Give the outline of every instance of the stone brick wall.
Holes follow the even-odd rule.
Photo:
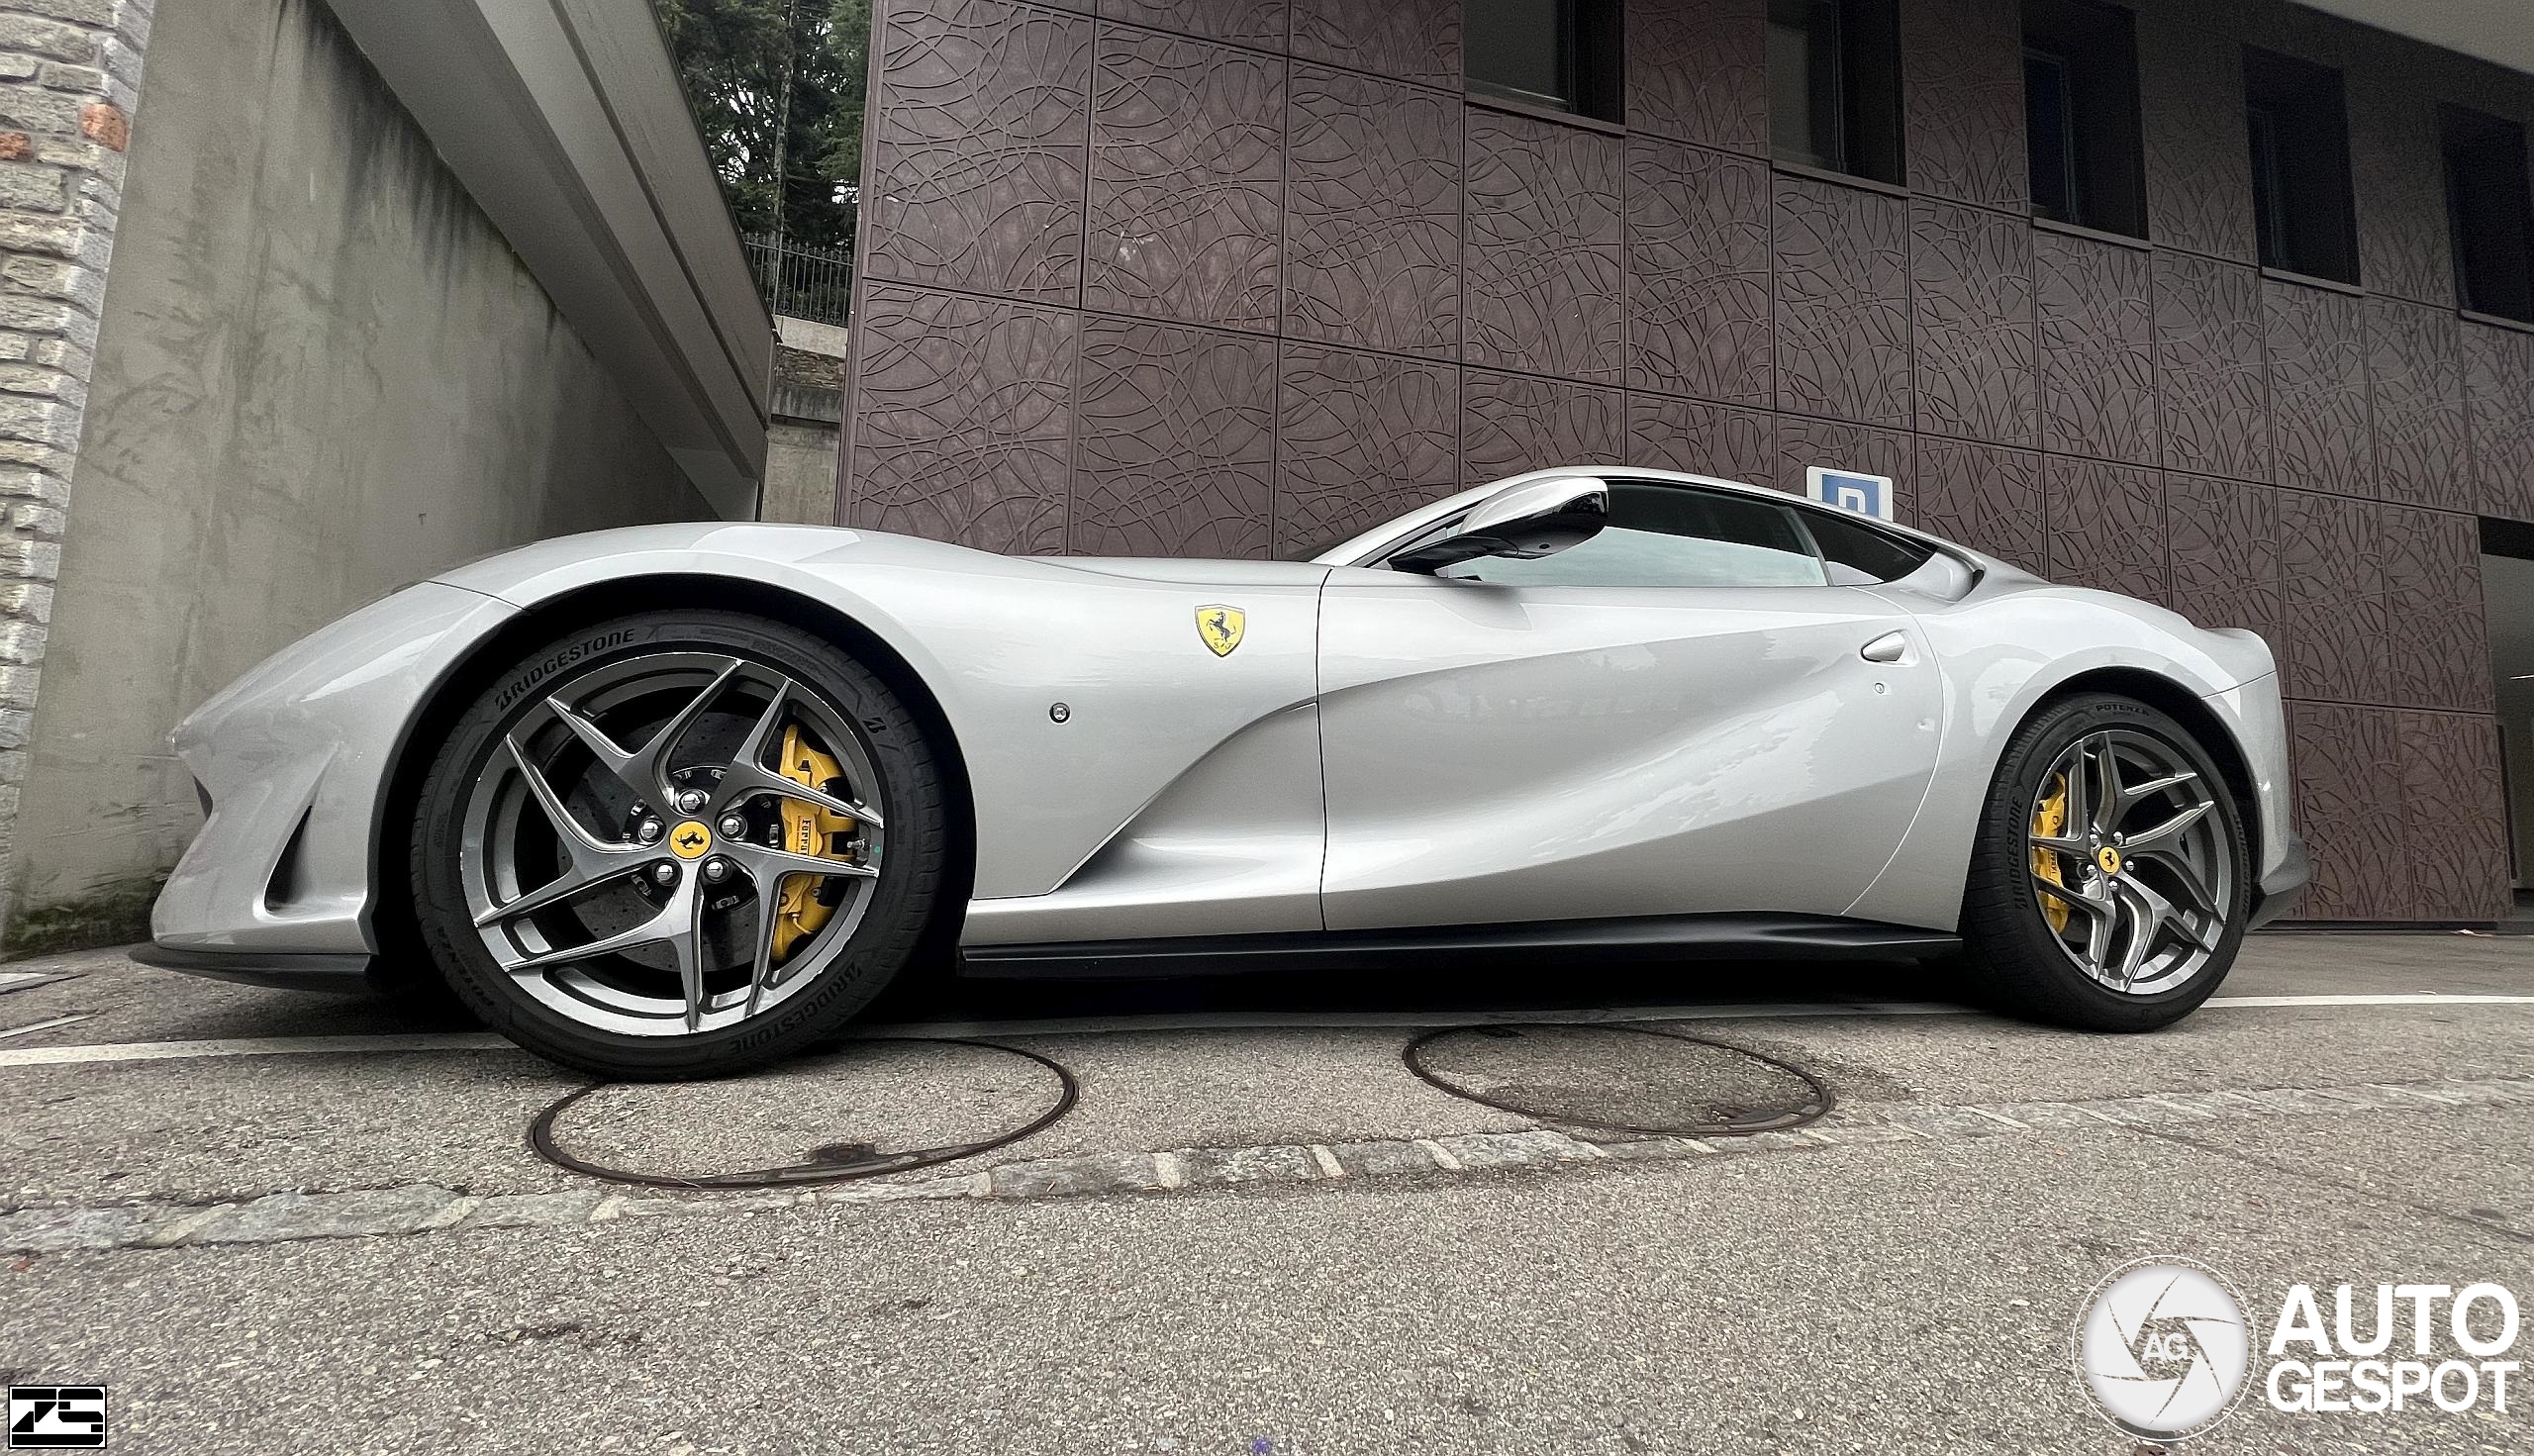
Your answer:
[[[840,520],[1017,552],[1289,555],[1458,488],[1542,464],[1606,462],[1684,469],[1801,490],[1808,463],[1891,474],[1902,518],[2062,581],[2124,591],[2270,638],[2290,700],[2300,817],[2321,865],[2306,915],[2335,921],[2491,920],[2508,905],[2496,729],[2474,517],[2534,521],[2534,333],[2457,309],[2439,171],[2435,107],[2446,100],[2534,125],[2534,78],[2272,0],[2136,0],[2150,238],[2110,239],[2034,220],[2027,195],[2017,0],[1900,0],[1906,188],[1810,173],[1772,161],[1761,0],[1626,0],[1623,127],[1515,115],[1462,91],[1461,0],[885,0],[875,36]],[[2342,69],[2347,79],[2363,288],[2348,289],[2258,268],[2242,87],[2246,43]]]
[[[124,163],[154,0],[0,0],[0,864],[8,863],[22,790],[76,455],[124,179]],[[0,923],[7,919],[12,887],[0,883]]]

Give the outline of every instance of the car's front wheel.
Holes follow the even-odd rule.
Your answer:
[[[942,886],[946,820],[941,773],[919,722],[886,683],[832,643],[781,624],[731,612],[644,613],[591,626],[528,653],[485,688],[440,747],[421,793],[410,860],[420,927],[454,992],[491,1025],[551,1060],[612,1079],[662,1079],[726,1074],[780,1058],[834,1032],[908,962]]]
[[[2251,901],[2248,845],[2238,804],[2206,752],[2174,719],[2140,702],[2111,695],[2087,695],[2052,705],[2025,724],[2008,743],[1984,808],[1968,881],[1961,927],[1969,965],[2001,1007],[2037,1019],[2088,1029],[2136,1031],[2168,1025],[2204,1003],[2227,974],[2245,929]]]

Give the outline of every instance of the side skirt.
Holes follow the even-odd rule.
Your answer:
[[[1488,925],[974,946],[962,951],[961,975],[979,978],[1124,978],[1287,971],[1516,968],[1549,960],[1603,964],[1696,960],[1835,960],[1901,961],[1950,955],[1962,949],[1958,934],[1916,927],[1818,916],[1727,914]]]

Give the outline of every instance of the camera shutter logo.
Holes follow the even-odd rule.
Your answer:
[[[2251,1340],[2239,1299],[2214,1271],[2183,1259],[2139,1260],[2117,1269],[2095,1290],[2078,1320],[2075,1355],[2076,1373],[2115,1426],[2133,1436],[2167,1440],[2204,1432],[2230,1412],[2245,1388]]]
[[[28,1386],[11,1385],[8,1395],[9,1418],[7,1448],[13,1450],[100,1449],[107,1445],[106,1388],[100,1385]]]

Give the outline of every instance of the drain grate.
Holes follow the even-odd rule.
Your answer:
[[[1520,1023],[1453,1027],[1426,1033],[1410,1042],[1402,1054],[1411,1072],[1447,1093],[1500,1110],[1577,1128],[1647,1135],[1731,1136],[1796,1127],[1819,1118],[1833,1107],[1832,1093],[1808,1071],[1759,1052],[1684,1032],[1626,1023],[1582,1024]]]
[[[1044,1130],[1074,1108],[1079,1090],[1069,1069],[1039,1053],[990,1042],[950,1039],[879,1038],[848,1043],[840,1052],[747,1078],[706,1083],[602,1083],[579,1089],[540,1110],[528,1128],[529,1145],[546,1160],[573,1172],[621,1183],[703,1190],[758,1189],[831,1183],[935,1165],[1001,1148]],[[674,1165],[744,1161],[736,1170],[677,1172]],[[791,1160],[753,1166],[755,1159],[784,1157],[796,1148]]]

